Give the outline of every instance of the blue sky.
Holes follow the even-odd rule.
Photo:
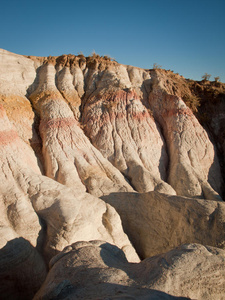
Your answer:
[[[152,68],[154,62],[166,69],[170,69],[188,78],[200,80],[202,75],[206,72],[212,75],[211,80],[220,75],[221,81],[225,82],[225,0],[191,0],[187,1],[179,0],[140,0],[88,1],[65,0],[61,1],[43,0],[36,1],[32,0],[2,0],[0,11],[0,48],[19,54],[41,56],[68,54],[76,54],[80,51],[87,56],[94,51],[101,55],[108,55],[114,58],[120,63],[146,68]]]

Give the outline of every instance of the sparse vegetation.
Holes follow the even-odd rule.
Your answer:
[[[198,119],[202,125],[208,124],[210,127],[210,122],[212,118],[212,114],[218,109],[222,107],[223,107],[223,103],[225,103],[225,84],[224,84],[220,82],[211,82],[213,81],[204,82],[190,81],[189,84],[190,89],[192,93],[193,94],[197,95],[200,104],[198,107],[198,112],[196,115]]]
[[[200,98],[194,94],[184,94],[182,97],[182,98],[187,106],[195,113],[198,112],[198,109],[200,105]]]
[[[107,55],[106,55],[102,57],[104,58],[104,59],[108,61],[111,61],[111,58]]]
[[[202,76],[203,81],[204,80],[205,81],[210,80],[208,79],[212,76],[210,74],[206,73]]]
[[[216,77],[215,78],[214,76],[215,82],[219,82],[220,81],[220,77],[218,76]]]
[[[89,55],[89,60],[100,59],[105,61],[109,61],[116,62],[116,60],[108,55],[101,56],[98,54],[93,50],[94,51],[90,54],[92,55]]]
[[[92,59],[99,58],[101,57],[99,56],[101,55],[97,54],[96,53],[93,49],[93,53],[92,51],[91,55],[88,56],[94,58]]]
[[[153,65],[153,69],[162,69],[162,66],[157,64],[158,63],[154,63]]]

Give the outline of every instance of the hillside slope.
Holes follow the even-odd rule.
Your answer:
[[[0,172],[1,241],[0,260],[5,267],[0,269],[0,289],[3,299],[31,299],[45,281],[49,261],[56,256],[59,261],[63,249],[77,242],[87,243],[93,240],[101,240],[96,247],[104,242],[112,244],[123,250],[128,260],[135,263],[154,255],[159,255],[183,244],[194,243],[216,247],[225,248],[225,205],[222,199],[225,191],[224,180],[225,150],[225,85],[221,83],[195,82],[166,70],[147,70],[119,64],[106,57],[95,55],[91,57],[68,55],[57,57],[25,57],[0,49]],[[180,274],[170,277],[171,285],[155,283],[151,280],[146,283],[140,282],[127,271],[128,279],[121,278],[124,286],[134,286],[135,300],[150,296],[168,299],[177,298],[169,295],[207,299],[210,289],[219,300],[225,281],[221,279],[221,287],[217,290],[211,288],[209,276],[201,283],[200,292],[195,289],[177,287],[173,289],[173,283]],[[68,285],[68,269],[61,273],[62,282],[50,292],[53,270],[37,295],[36,299],[90,299],[91,285],[87,294],[75,292],[77,281]],[[213,256],[209,263],[209,269],[219,264],[222,278],[224,271],[224,254],[222,250],[208,250]],[[101,282],[117,284],[119,276],[114,282],[113,268],[110,274],[99,276]],[[157,266],[146,261],[146,272],[157,271]],[[102,294],[102,298],[115,295],[117,289],[107,295],[107,289]],[[71,269],[76,267],[72,258],[66,263]],[[137,285],[146,289],[138,296]],[[199,264],[203,263],[205,257],[198,256]],[[111,256],[116,248],[108,247]],[[196,245],[197,252],[206,249]],[[157,295],[152,292],[152,288],[160,290]],[[96,267],[102,262],[97,258]],[[189,262],[193,265],[194,254]],[[193,274],[189,279],[199,278]],[[143,261],[140,266],[137,270],[145,266]],[[178,268],[185,268],[186,262]],[[96,276],[91,270],[89,276]],[[187,251],[185,247],[178,251]],[[179,281],[183,286],[182,277]],[[28,264],[34,265],[29,269]]]

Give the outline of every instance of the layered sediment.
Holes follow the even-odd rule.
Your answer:
[[[163,70],[148,70],[122,65],[105,57],[94,56],[86,58],[82,55],[65,55],[58,57],[25,57],[0,49],[0,206],[2,211],[0,221],[1,242],[0,259],[5,268],[0,269],[2,299],[31,299],[36,294],[35,299],[104,299],[104,297],[117,297],[118,293],[137,299],[175,299],[180,296],[209,300],[210,290],[214,298],[222,299],[224,263],[224,246],[225,207],[222,199],[224,194],[224,158],[223,95],[225,88],[221,83],[219,87],[185,80],[182,76]],[[219,90],[220,94],[211,103],[212,121],[200,117],[209,112],[203,96]],[[84,267],[84,278],[90,277],[90,284],[68,275],[67,267],[76,273]],[[204,278],[199,286],[190,287],[191,282],[199,280],[201,271]],[[184,281],[184,272],[190,263],[188,279]],[[219,267],[219,273],[209,274],[208,270]],[[217,290],[212,287],[218,277]],[[93,268],[99,269],[97,278]],[[180,244],[187,244],[175,250]]]

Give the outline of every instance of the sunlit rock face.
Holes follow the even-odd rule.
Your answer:
[[[215,191],[221,192],[222,183],[221,178],[220,166],[216,155],[215,148],[211,142],[206,131],[205,131],[196,118],[190,108],[187,107],[181,97],[180,97],[166,93],[166,89],[160,85],[157,86],[153,85],[153,89],[149,96],[149,102],[155,116],[163,128],[164,135],[167,142],[170,159],[170,164],[168,181],[175,190],[180,195],[195,197],[196,196],[201,197],[203,196],[207,199],[217,198]],[[158,82],[161,79],[160,74],[154,74]]]
[[[175,194],[173,188],[166,183],[167,176],[168,158],[164,139],[158,127],[153,118],[149,113],[148,109],[143,105],[140,98],[134,90],[125,91],[119,90],[109,94],[105,93],[101,96],[102,91],[98,90],[101,95],[97,94],[88,98],[83,114],[83,123],[85,127],[85,133],[90,138],[93,145],[100,150],[103,156],[107,158],[125,177],[129,179],[136,191],[141,192],[156,190],[171,194]]]
[[[207,299],[210,289],[217,300],[221,297],[220,291],[224,287],[223,268],[219,268],[218,294],[213,290],[214,278],[207,270],[223,263],[225,254],[218,248],[224,248],[224,226],[225,208],[221,197],[224,189],[222,152],[223,142],[216,126],[216,109],[213,113],[214,135],[219,137],[219,142],[215,141],[198,120],[186,101],[187,96],[192,97],[191,91],[184,78],[163,70],[147,70],[118,64],[107,57],[94,56],[86,58],[82,55],[65,55],[58,57],[25,57],[0,49],[0,209],[0,260],[3,266],[0,271],[0,290],[2,299],[30,299],[36,294],[36,299],[68,299],[80,299],[91,299],[118,298],[122,287],[123,296],[140,299],[175,299],[180,296]],[[100,271],[99,277],[88,268],[84,276],[94,276],[90,283],[84,282],[81,275],[79,284],[73,277],[67,277],[67,267],[72,268],[76,275],[77,269],[93,265]],[[195,285],[191,293],[188,282],[196,282],[199,278],[195,269],[197,265],[203,266],[208,259],[207,267],[201,269],[204,278],[198,292]],[[167,279],[159,277],[148,278],[153,269],[156,275],[166,272]],[[183,259],[173,265],[168,257],[176,257],[177,252]],[[182,273],[186,271],[188,260],[190,265],[188,281],[184,281]],[[168,265],[167,272],[158,264],[166,258]],[[96,278],[104,279],[99,286],[94,283]],[[139,264],[132,265],[127,262],[140,263],[140,258],[145,260]],[[189,245],[173,250],[184,243]],[[61,261],[66,264],[58,269]],[[65,252],[69,260],[64,261]],[[115,260],[119,267],[115,271]],[[59,280],[53,284],[56,275]],[[206,287],[211,278],[212,283]],[[155,255],[159,258],[148,258]],[[220,124],[221,111],[218,118]],[[48,266],[50,259],[51,271]]]

